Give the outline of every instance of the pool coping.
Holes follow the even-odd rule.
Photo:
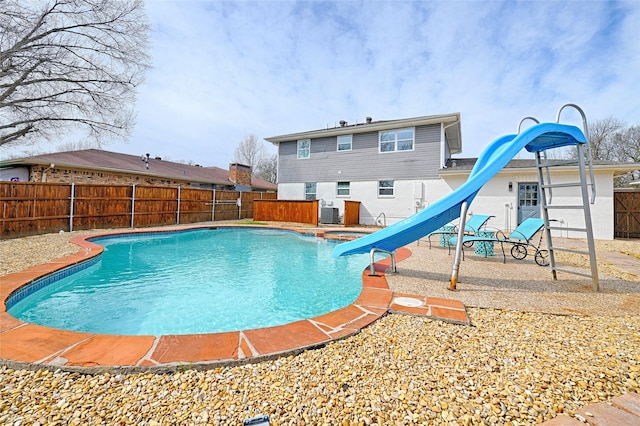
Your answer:
[[[325,236],[325,232],[347,231],[343,228],[320,229],[229,224],[188,226],[168,229],[120,230],[93,234],[69,239],[80,248],[75,254],[0,277],[0,364],[10,368],[57,369],[93,374],[107,372],[172,372],[187,368],[205,369],[258,362],[301,353],[353,335],[388,313],[399,313],[424,316],[459,324],[470,324],[465,307],[460,301],[396,293],[389,289],[385,273],[391,265],[390,257],[375,262],[375,275],[369,276],[369,264],[362,271],[362,291],[356,300],[343,308],[315,317],[279,326],[219,333],[149,336],[108,335],[63,330],[23,322],[7,313],[6,302],[15,292],[41,278],[99,256],[103,250],[102,246],[88,240],[123,234],[174,232],[196,229],[237,228],[253,228],[282,230],[342,240],[351,238],[340,235]],[[396,250],[396,260],[400,262],[413,254],[405,247]]]

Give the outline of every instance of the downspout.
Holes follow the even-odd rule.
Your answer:
[[[443,123],[441,125],[441,164],[440,168],[444,168],[446,164],[445,153],[445,145],[446,141],[445,130],[450,127],[459,124],[460,122],[461,121],[457,120],[456,121],[446,126],[442,125]]]
[[[54,162],[53,164],[52,162],[49,167],[43,168],[41,176],[41,182],[47,182],[47,171],[48,171],[52,170],[55,166]]]

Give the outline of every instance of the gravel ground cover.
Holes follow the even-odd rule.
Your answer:
[[[242,420],[260,414],[269,414],[272,425],[431,424],[462,425],[496,424],[513,425],[536,424],[559,415],[572,415],[578,408],[630,392],[640,392],[640,308],[637,302],[640,284],[611,265],[601,267],[602,292],[595,294],[590,291],[590,280],[582,278],[549,284],[549,272],[530,261],[479,259],[469,253],[462,265],[458,293],[444,291],[452,263],[446,249],[417,244],[410,246],[415,255],[399,264],[399,275],[387,275],[393,290],[464,300],[473,326],[460,326],[418,317],[389,314],[357,335],[293,356],[253,364],[200,371],[186,367],[173,374],[105,374],[91,375],[61,371],[0,369],[0,424],[17,425],[59,424],[158,425],[242,424]],[[0,276],[75,252],[67,233],[0,241]],[[621,248],[612,241],[610,249],[638,257],[638,243]]]

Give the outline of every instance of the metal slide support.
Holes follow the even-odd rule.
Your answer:
[[[449,290],[454,291],[456,290],[456,288],[461,257],[463,241],[466,223],[466,217],[468,209],[468,202],[464,201],[461,206],[460,221],[458,232],[454,262],[452,270],[452,274],[450,282]]]
[[[370,271],[369,276],[378,276],[375,271],[374,258],[374,254],[376,251],[388,254],[391,256],[392,264],[392,269],[394,273],[397,273],[397,268],[396,264],[395,251],[388,251],[373,247],[370,251]]]

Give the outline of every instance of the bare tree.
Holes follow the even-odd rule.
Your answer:
[[[594,160],[609,161],[617,161],[616,157],[615,136],[625,128],[626,124],[622,121],[613,117],[593,121],[588,124],[588,133],[591,152]],[[570,158],[577,158],[577,151],[575,147],[571,147],[567,153]]]
[[[614,141],[616,133],[620,132],[625,127],[625,123],[618,119],[611,117],[594,121],[588,125],[590,144],[593,158],[597,160],[615,161],[615,146]]]
[[[253,169],[264,156],[265,154],[265,149],[261,142],[255,134],[248,134],[236,147],[234,153],[234,161],[238,162],[251,167]]]
[[[0,146],[7,144],[28,143],[59,138],[65,134],[82,130],[99,145],[114,140],[127,139],[133,127],[135,116],[133,109],[136,88],[142,81],[151,61],[147,53],[149,28],[142,0],[52,0],[44,1],[0,0]]]
[[[260,178],[266,181],[273,183],[277,183],[277,154],[273,154],[272,156],[266,156],[261,159],[258,163],[255,169],[255,175]]]
[[[628,127],[626,123],[613,117],[608,118],[594,121],[588,124],[589,140],[593,159],[597,161],[628,162],[640,162],[640,125]],[[634,177],[630,174],[614,177],[614,187],[625,187]],[[576,148],[572,147],[568,152],[569,158],[576,158],[577,154]]]
[[[616,149],[616,154],[618,161],[627,162],[625,161],[636,162],[640,162],[640,125],[638,125],[629,127],[618,133],[614,137],[614,145]]]

